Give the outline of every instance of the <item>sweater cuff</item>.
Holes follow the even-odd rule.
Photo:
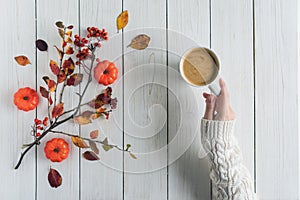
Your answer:
[[[201,124],[201,130],[202,138],[205,140],[213,140],[211,139],[218,140],[222,140],[225,142],[230,142],[232,134],[233,134],[234,130],[235,120],[225,121],[210,120],[204,119],[202,117]]]

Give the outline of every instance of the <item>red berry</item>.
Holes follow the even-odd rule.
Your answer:
[[[39,137],[41,134],[40,133],[36,133],[36,137]]]

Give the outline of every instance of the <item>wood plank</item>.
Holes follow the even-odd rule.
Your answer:
[[[102,60],[109,60],[114,61],[119,70],[118,78],[116,82],[111,85],[113,97],[117,97],[118,101],[117,109],[112,112],[108,120],[102,118],[95,120],[92,124],[83,126],[81,128],[81,134],[86,137],[88,137],[91,130],[99,130],[100,139],[102,140],[106,137],[108,138],[110,143],[116,144],[122,147],[123,139],[123,133],[122,129],[123,123],[123,113],[122,104],[123,87],[121,78],[122,74],[122,33],[117,34],[116,23],[116,18],[122,10],[122,2],[106,0],[102,1],[92,0],[94,1],[81,1],[81,19],[80,19],[82,34],[85,33],[86,27],[91,26],[95,26],[99,28],[105,28],[108,32],[109,36],[109,40],[104,42],[102,47],[97,52],[97,56]],[[120,151],[115,149],[105,152],[99,144],[100,156],[101,161],[98,163],[89,162],[84,159],[81,160],[81,199],[123,199],[123,153]],[[93,98],[106,87],[97,83],[94,79],[84,101],[85,102]],[[90,108],[87,107],[83,107],[82,111]]]
[[[79,199],[79,163],[78,148],[73,145],[69,137],[50,133],[42,141],[38,148],[37,195],[38,199],[59,199]],[[47,41],[49,48],[47,53],[38,51],[38,74],[37,78],[39,87],[41,85],[46,86],[42,78],[45,75],[49,76],[51,79],[56,80],[56,78],[52,73],[49,66],[50,59],[55,60],[59,65],[59,57],[57,52],[53,45],[57,45],[60,49],[62,43],[61,38],[58,33],[55,23],[60,20],[66,25],[74,24],[75,28],[73,30],[75,34],[79,30],[78,23],[78,1],[61,1],[55,0],[53,1],[44,1],[38,2],[37,13],[38,13],[37,20],[37,30],[38,38]],[[45,157],[43,149],[46,142],[55,137],[64,138],[69,144],[70,151],[69,156],[67,159],[60,163],[53,163]],[[64,103],[64,109],[68,110],[77,105],[78,97],[75,93],[79,89],[71,87],[65,88],[64,96],[62,100]],[[50,188],[47,178],[50,166],[59,171],[63,178],[62,185],[57,189]],[[62,125],[61,125],[55,129],[73,134],[78,134],[79,127],[72,122],[68,122]],[[38,110],[38,117],[42,119],[47,115],[47,103],[44,97],[41,101],[41,105]],[[57,87],[61,88],[62,84]],[[69,57],[67,54],[65,58]]]
[[[210,184],[208,164],[205,158],[205,152],[203,151],[200,139],[200,121],[204,112],[204,103],[202,95],[203,91],[208,90],[207,88],[195,88],[188,85],[181,77],[178,71],[181,55],[190,48],[197,46],[210,47],[210,42],[209,38],[210,32],[210,24],[209,1],[205,0],[198,1],[192,0],[186,2],[178,0],[178,1],[168,1],[168,17],[169,21],[168,42],[168,84],[169,88],[168,97],[168,114],[169,118],[168,147],[169,177],[168,183],[169,187],[169,199],[179,200],[184,199],[188,200],[197,199],[210,199]]]
[[[125,49],[124,60],[124,133],[125,131],[124,139],[125,145],[128,143],[132,145],[132,151],[137,157],[136,161],[127,154],[125,154],[124,161],[124,199],[128,200],[141,199],[167,199],[167,172],[166,168],[167,164],[167,101],[166,50],[166,33],[164,28],[166,27],[166,2],[157,0],[151,1],[142,1],[138,3],[133,0],[127,0],[123,2],[124,4],[124,10],[128,10],[129,14],[129,22],[124,33],[124,45]],[[144,33],[152,37],[148,48],[142,51],[135,50],[126,47],[135,36],[142,33]]]
[[[10,1],[4,3],[5,7],[0,15],[2,19],[0,23],[2,30],[1,36],[2,38],[2,44],[0,48],[1,69],[0,78],[3,84],[0,88],[1,98],[0,104],[1,110],[0,120],[1,134],[0,149],[2,153],[1,158],[0,172],[1,180],[0,194],[2,199],[34,199],[35,195],[35,149],[26,155],[19,169],[13,170],[17,163],[21,153],[21,146],[26,143],[33,141],[30,131],[30,127],[33,123],[35,115],[35,111],[25,112],[18,110],[13,103],[13,97],[15,92],[20,88],[27,87],[35,88],[35,65],[36,67],[34,46],[35,36],[35,29],[34,16],[35,4],[33,0],[27,0],[25,1]],[[19,66],[13,58],[18,55],[26,55],[30,60],[32,64],[25,67]]]
[[[236,120],[235,135],[237,139],[244,158],[243,162],[254,179],[255,164],[254,161],[254,89],[253,66],[253,41],[252,37],[253,29],[253,15],[252,2],[245,0],[236,2],[235,0],[223,2],[221,1],[213,1],[211,7],[212,11],[211,34],[211,44],[213,50],[215,50],[219,57],[221,65],[221,73],[227,84],[230,93],[232,106],[236,114]]]
[[[298,56],[297,52],[298,48],[297,37],[297,11],[297,5],[298,1],[294,0],[290,1],[268,1],[255,1],[255,50],[256,66],[255,70],[256,88],[256,106],[257,150],[257,190],[261,199],[299,199],[299,193],[299,129],[297,109],[299,108],[297,102],[299,91],[297,87],[297,75],[296,71],[299,70]]]

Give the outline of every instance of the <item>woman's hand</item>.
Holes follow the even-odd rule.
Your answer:
[[[205,113],[203,118],[208,120],[212,120],[227,121],[235,119],[235,114],[230,105],[230,99],[228,90],[224,81],[221,77],[219,83],[221,90],[220,95],[218,96],[212,95],[214,94],[203,93],[203,97],[207,100],[205,100],[206,104],[206,108]]]

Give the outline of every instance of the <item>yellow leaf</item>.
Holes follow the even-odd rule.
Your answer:
[[[75,143],[73,144],[80,148],[88,148],[89,147],[81,137],[76,136],[72,136],[71,138],[73,143]]]
[[[119,30],[124,28],[128,23],[128,11],[126,10],[122,12],[117,18],[117,29]]]
[[[130,152],[129,154],[133,159],[137,159],[137,158],[134,154]]]
[[[92,122],[91,121],[89,118],[82,116],[78,116],[74,117],[75,124],[76,123],[82,125],[88,124]]]
[[[26,66],[27,64],[31,64],[31,63],[27,57],[23,55],[19,56],[17,56],[14,58],[18,64],[22,66]]]

